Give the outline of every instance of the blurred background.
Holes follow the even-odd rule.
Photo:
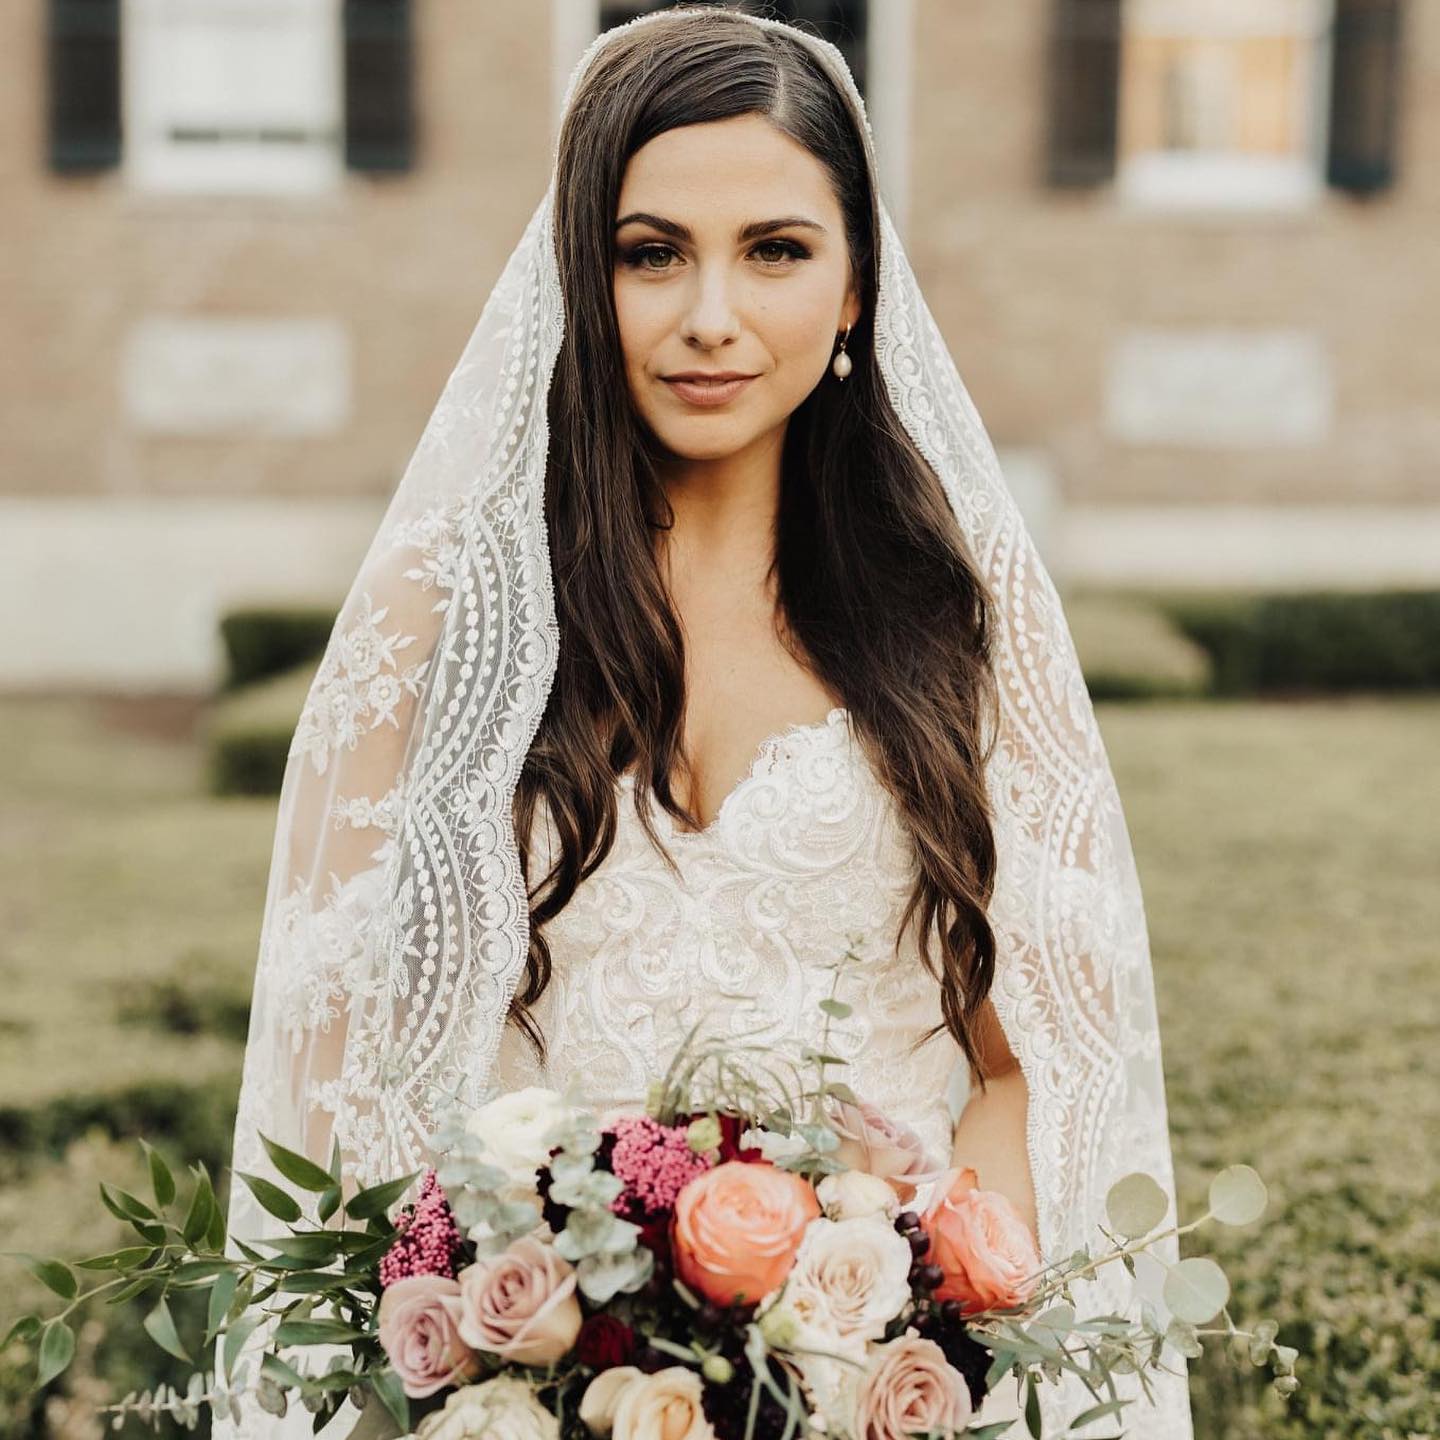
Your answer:
[[[1258,1228],[1190,1237],[1227,1264],[1242,1316],[1274,1315],[1300,1355],[1301,1392],[1287,1403],[1219,1353],[1193,1364],[1197,1432],[1205,1440],[1339,1435],[1404,1440],[1440,1433],[1440,764],[1440,0],[795,0],[747,7],[807,24],[841,45],[867,98],[891,214],[1065,600],[1131,822],[1151,924],[1183,1215],[1200,1213],[1212,1169],[1244,1160],[1271,1183],[1272,1210]],[[220,1176],[226,1163],[280,772],[304,692],[344,591],[495,278],[543,192],[565,80],[592,37],[651,6],[571,0],[6,0],[0,11],[0,897],[0,1247],[79,1258],[123,1243],[94,1198],[98,1178],[144,1189],[138,1134]],[[24,1394],[34,1358],[22,1337],[0,1349],[0,1436],[99,1437],[91,1404],[182,1368],[142,1336],[143,1298],[84,1330],[77,1365],[40,1399]],[[42,1292],[9,1263],[0,1282],[0,1335]]]

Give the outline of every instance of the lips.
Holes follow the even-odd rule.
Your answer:
[[[689,404],[701,407],[710,407],[724,405],[741,393],[755,377],[728,372],[722,372],[716,376],[684,375],[665,378],[665,382],[677,396]]]

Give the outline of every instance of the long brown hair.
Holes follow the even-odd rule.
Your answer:
[[[529,1011],[550,981],[552,964],[543,929],[607,855],[617,828],[617,776],[633,765],[638,818],[663,851],[648,811],[651,797],[692,828],[697,822],[672,794],[670,776],[680,760],[685,673],[683,640],[657,560],[654,530],[671,519],[655,466],[654,438],[635,412],[627,388],[613,298],[613,220],[627,160],[650,139],[677,127],[757,113],[814,154],[828,171],[841,206],[863,311],[847,345],[855,367],[843,387],[826,377],[790,416],[785,436],[773,575],[780,618],[797,658],[844,701],[857,734],[912,837],[918,872],[895,941],[915,922],[921,957],[940,983],[942,1020],[923,1039],[947,1028],[978,1071],[976,1011],[991,989],[996,945],[985,911],[994,883],[995,847],[983,780],[982,736],[996,696],[989,652],[991,603],[938,479],[899,423],[871,354],[879,225],[862,142],[848,104],[803,41],[717,8],[680,8],[615,38],[599,52],[577,89],[559,140],[554,223],[567,326],[550,393],[546,512],[561,639],[557,675],[515,795],[516,828],[525,862],[537,803],[543,796],[559,843],[550,873],[532,882],[530,956],[510,1011],[543,1056],[545,1043]]]

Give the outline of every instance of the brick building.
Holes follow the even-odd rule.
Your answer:
[[[568,0],[15,0],[0,8],[0,188],[6,220],[0,232],[0,608],[0,686],[183,689],[210,683],[216,614],[239,599],[339,597],[501,266],[542,192],[564,80],[595,30],[645,6]],[[868,96],[888,196],[929,299],[1056,572],[1067,585],[1435,583],[1440,563],[1440,0],[791,0],[768,8],[815,21],[843,43]],[[14,623],[36,593],[47,603]]]

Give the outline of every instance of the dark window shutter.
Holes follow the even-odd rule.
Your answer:
[[[412,168],[414,147],[414,63],[411,6],[408,0],[344,0],[345,156],[348,168],[368,172],[402,172]]]
[[[72,173],[95,171],[117,166],[121,156],[120,0],[49,0],[47,48],[49,123],[49,164],[54,171]]]
[[[1054,0],[1048,64],[1049,107],[1048,180],[1054,186],[1095,187],[1113,179],[1116,168],[1122,23],[1121,0]]]
[[[1371,194],[1390,186],[1395,176],[1401,18],[1401,0],[1337,0],[1332,45],[1331,106],[1327,175],[1330,185],[1360,194]]]

